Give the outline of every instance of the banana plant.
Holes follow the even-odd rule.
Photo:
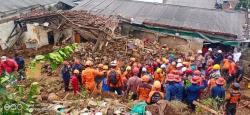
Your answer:
[[[52,70],[55,70],[58,66],[59,65],[65,60],[71,57],[71,55],[74,53],[75,49],[79,46],[76,44],[77,43],[66,46],[63,48],[58,49],[53,52],[43,55],[37,55],[31,62],[29,66],[32,69],[34,69],[37,63],[39,63],[43,61],[46,61],[50,63]]]

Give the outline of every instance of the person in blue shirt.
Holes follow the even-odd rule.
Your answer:
[[[65,61],[63,62],[63,66],[61,70],[62,77],[64,82],[64,86],[65,92],[68,91],[69,91],[69,86],[70,80],[71,74],[70,76],[71,68],[69,62]]]
[[[207,87],[207,83],[206,80],[203,80],[203,81],[202,85],[199,85],[201,79],[199,78],[201,77],[195,76],[191,79],[191,84],[192,82],[191,86],[188,86],[186,90],[186,100],[190,108],[194,111],[195,111],[195,104],[194,106],[193,101],[197,100],[199,98],[199,94],[201,90],[205,89]]]
[[[216,84],[218,84],[212,88],[211,92],[211,96],[213,99],[220,98],[218,99],[223,99],[224,101],[225,95],[225,90],[223,86],[225,81],[225,79],[221,77],[220,77],[216,80]]]
[[[83,66],[80,62],[79,60],[75,60],[72,66],[72,70],[78,70],[80,72],[77,77],[78,79],[78,81],[81,87],[83,85],[82,82],[81,74],[83,70]]]
[[[104,74],[103,73],[104,78],[102,80],[102,92],[109,92],[110,90],[109,86],[107,84],[107,77],[106,79],[107,76],[108,66],[106,65],[103,66]]]
[[[168,74],[167,78],[167,82],[168,82],[165,86],[165,91],[166,95],[165,93],[165,99],[169,101],[176,99],[175,98],[176,93],[177,89],[174,84],[175,84],[175,82],[174,75],[172,74]]]
[[[219,77],[216,81],[216,86],[214,86],[211,90],[211,96],[215,101],[216,99],[217,104],[216,102],[218,109],[219,109],[223,102],[225,98],[225,90],[223,86],[225,82],[225,79],[223,77]]]
[[[18,66],[18,70],[17,70],[19,74],[19,76],[18,80],[24,80],[26,78],[25,71],[25,61],[23,57],[17,54],[15,54],[14,59],[16,62]]]
[[[175,96],[177,101],[182,101],[183,99],[184,92],[184,88],[181,77],[178,75],[173,76],[175,77],[175,82],[174,86],[175,86],[177,90],[176,91],[176,95]]]

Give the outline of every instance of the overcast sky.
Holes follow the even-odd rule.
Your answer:
[[[136,1],[141,1],[152,2],[156,2],[161,3],[163,1],[161,0],[138,0]]]

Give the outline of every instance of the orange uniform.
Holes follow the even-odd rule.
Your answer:
[[[229,70],[230,64],[229,59],[224,59],[223,62],[223,69],[225,70]]]
[[[117,77],[116,77],[118,81],[116,84],[114,84],[110,83],[110,78],[109,77],[110,71],[113,71],[111,70],[110,70],[107,75],[107,84],[109,87],[113,87],[120,88],[123,86],[123,82],[122,75],[120,70],[115,70],[117,75]]]
[[[229,74],[233,75],[236,74],[236,64],[233,62],[231,62],[229,68]]]
[[[94,81],[95,76],[101,76],[102,74],[102,73],[92,68],[86,68],[86,69],[82,71],[82,83],[85,84],[86,89],[91,92],[95,89],[95,79]]]
[[[163,75],[160,73],[154,73],[153,77],[156,82],[156,80],[162,82]]]
[[[146,83],[141,83],[138,87],[137,91],[139,98],[139,100],[142,100],[140,101],[144,100],[146,102],[149,97],[149,94],[151,90],[152,86]]]
[[[177,69],[176,68],[176,67],[172,65],[170,65],[167,69],[166,73],[168,74]]]

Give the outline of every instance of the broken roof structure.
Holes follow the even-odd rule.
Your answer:
[[[74,7],[75,6],[74,1],[77,1],[75,0],[2,0],[0,6],[0,16],[7,14],[11,12],[15,12],[20,11],[31,8],[36,7],[48,5],[55,4],[61,2],[66,4],[72,7]]]
[[[241,12],[231,11],[224,11],[212,9],[198,8],[183,6],[165,4],[157,3],[153,3],[137,1],[125,0],[84,0],[72,10],[85,10],[93,14],[110,16],[111,15],[117,15],[135,22],[138,24],[150,25],[152,26],[167,27],[191,31],[202,32],[212,34],[230,36],[234,39],[243,37],[244,31],[243,27],[246,21],[245,17],[245,13]]]

